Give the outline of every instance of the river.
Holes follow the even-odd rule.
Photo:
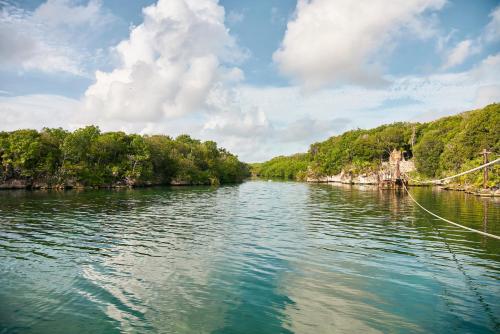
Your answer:
[[[500,241],[466,231],[435,219],[417,207],[402,193],[361,187],[289,182],[250,181],[237,185],[214,187],[166,187],[128,190],[52,191],[0,191],[0,333],[315,333],[500,333]],[[440,215],[473,228],[500,235],[500,201],[428,188],[411,188],[413,196],[426,207]]]

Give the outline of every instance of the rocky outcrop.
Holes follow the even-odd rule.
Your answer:
[[[485,197],[500,197],[500,188],[496,187],[491,188],[487,189],[482,189],[471,185],[463,184],[457,184],[451,183],[446,185],[441,189],[447,190],[458,191],[462,191],[466,193],[471,194],[478,196]]]
[[[30,187],[31,183],[26,180],[18,179],[9,179],[11,180],[0,181],[0,189],[25,189]]]
[[[13,178],[6,180],[0,180],[0,189],[60,189],[58,190],[67,189],[84,189],[107,188],[126,188],[145,187],[167,185],[179,186],[202,185],[206,184],[219,185],[218,180],[211,180],[210,183],[197,183],[181,179],[175,179],[168,182],[160,181],[155,182],[149,181],[144,181],[128,178],[107,184],[102,184],[89,186],[77,181],[76,179],[69,179],[63,182],[57,182],[53,180],[36,180],[26,179]]]
[[[358,174],[354,174],[343,171],[339,174],[326,176],[318,176],[309,171],[309,175],[306,179],[307,182],[326,183],[358,184],[365,185],[377,185],[383,180],[391,180],[396,174],[396,170],[397,162],[396,158],[392,158],[390,161],[382,163],[378,171]],[[399,167],[401,174],[403,174],[415,171],[415,166],[413,161],[409,160],[408,161],[402,160],[399,163]]]
[[[308,176],[306,180],[307,182],[326,183],[332,183],[353,184],[358,184],[375,185],[379,183],[379,173],[368,173],[357,175],[353,175],[349,173],[343,171],[339,174],[330,176],[321,176],[317,177],[313,176]]]

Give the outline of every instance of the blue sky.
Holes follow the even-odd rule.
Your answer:
[[[379,0],[356,2],[345,0],[253,0],[162,0],[158,1],[84,0],[8,1],[0,0],[0,130],[62,126],[71,129],[88,124],[96,124],[106,131],[117,130],[144,133],[190,134],[198,138],[215,140],[247,161],[260,161],[276,155],[305,151],[311,143],[356,127],[371,127],[394,121],[425,121],[500,101],[500,2],[492,0],[410,0],[399,3]]]

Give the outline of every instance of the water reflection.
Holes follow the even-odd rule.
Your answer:
[[[454,332],[494,333],[499,331],[500,296],[500,243],[440,222],[413,205],[404,193],[364,187],[316,185],[289,182],[256,182],[233,186],[186,188],[165,188],[113,191],[66,192],[0,192],[0,332],[50,333],[85,332],[266,333],[362,333]],[[445,218],[500,235],[500,210],[498,201],[424,188],[411,189],[417,201]]]

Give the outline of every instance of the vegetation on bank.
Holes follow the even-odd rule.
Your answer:
[[[309,155],[305,153],[300,153],[289,156],[279,156],[263,163],[255,163],[251,164],[251,170],[253,175],[269,178],[276,178],[292,180],[300,180],[305,179],[307,170],[309,163]]]
[[[487,149],[492,152],[491,157],[497,157],[500,153],[500,104],[491,104],[482,109],[471,111],[425,123],[394,123],[367,130],[359,129],[349,131],[321,142],[312,144],[307,153],[276,157],[266,162],[252,165],[252,173],[267,178],[284,178],[303,179],[308,175],[316,176],[335,175],[342,171],[357,174],[375,171],[380,168],[382,161],[386,161],[393,149],[405,151],[406,158],[414,158],[417,171],[415,177],[428,178],[443,177],[481,165],[484,158],[479,154],[482,149]],[[478,172],[462,177],[458,182],[478,185],[482,183],[482,173]],[[500,184],[500,168],[497,164],[490,176],[489,187]]]
[[[174,139],[164,135],[147,135],[127,134],[123,132],[101,132],[97,126],[88,126],[71,132],[59,128],[53,129],[45,128],[40,132],[33,130],[20,130],[9,132],[0,132],[0,183],[15,179],[41,183],[49,187],[84,186],[144,185],[153,184],[213,184],[239,182],[249,175],[249,168],[234,155],[222,148],[218,148],[216,143],[212,141],[201,142],[186,135],[181,135]]]

